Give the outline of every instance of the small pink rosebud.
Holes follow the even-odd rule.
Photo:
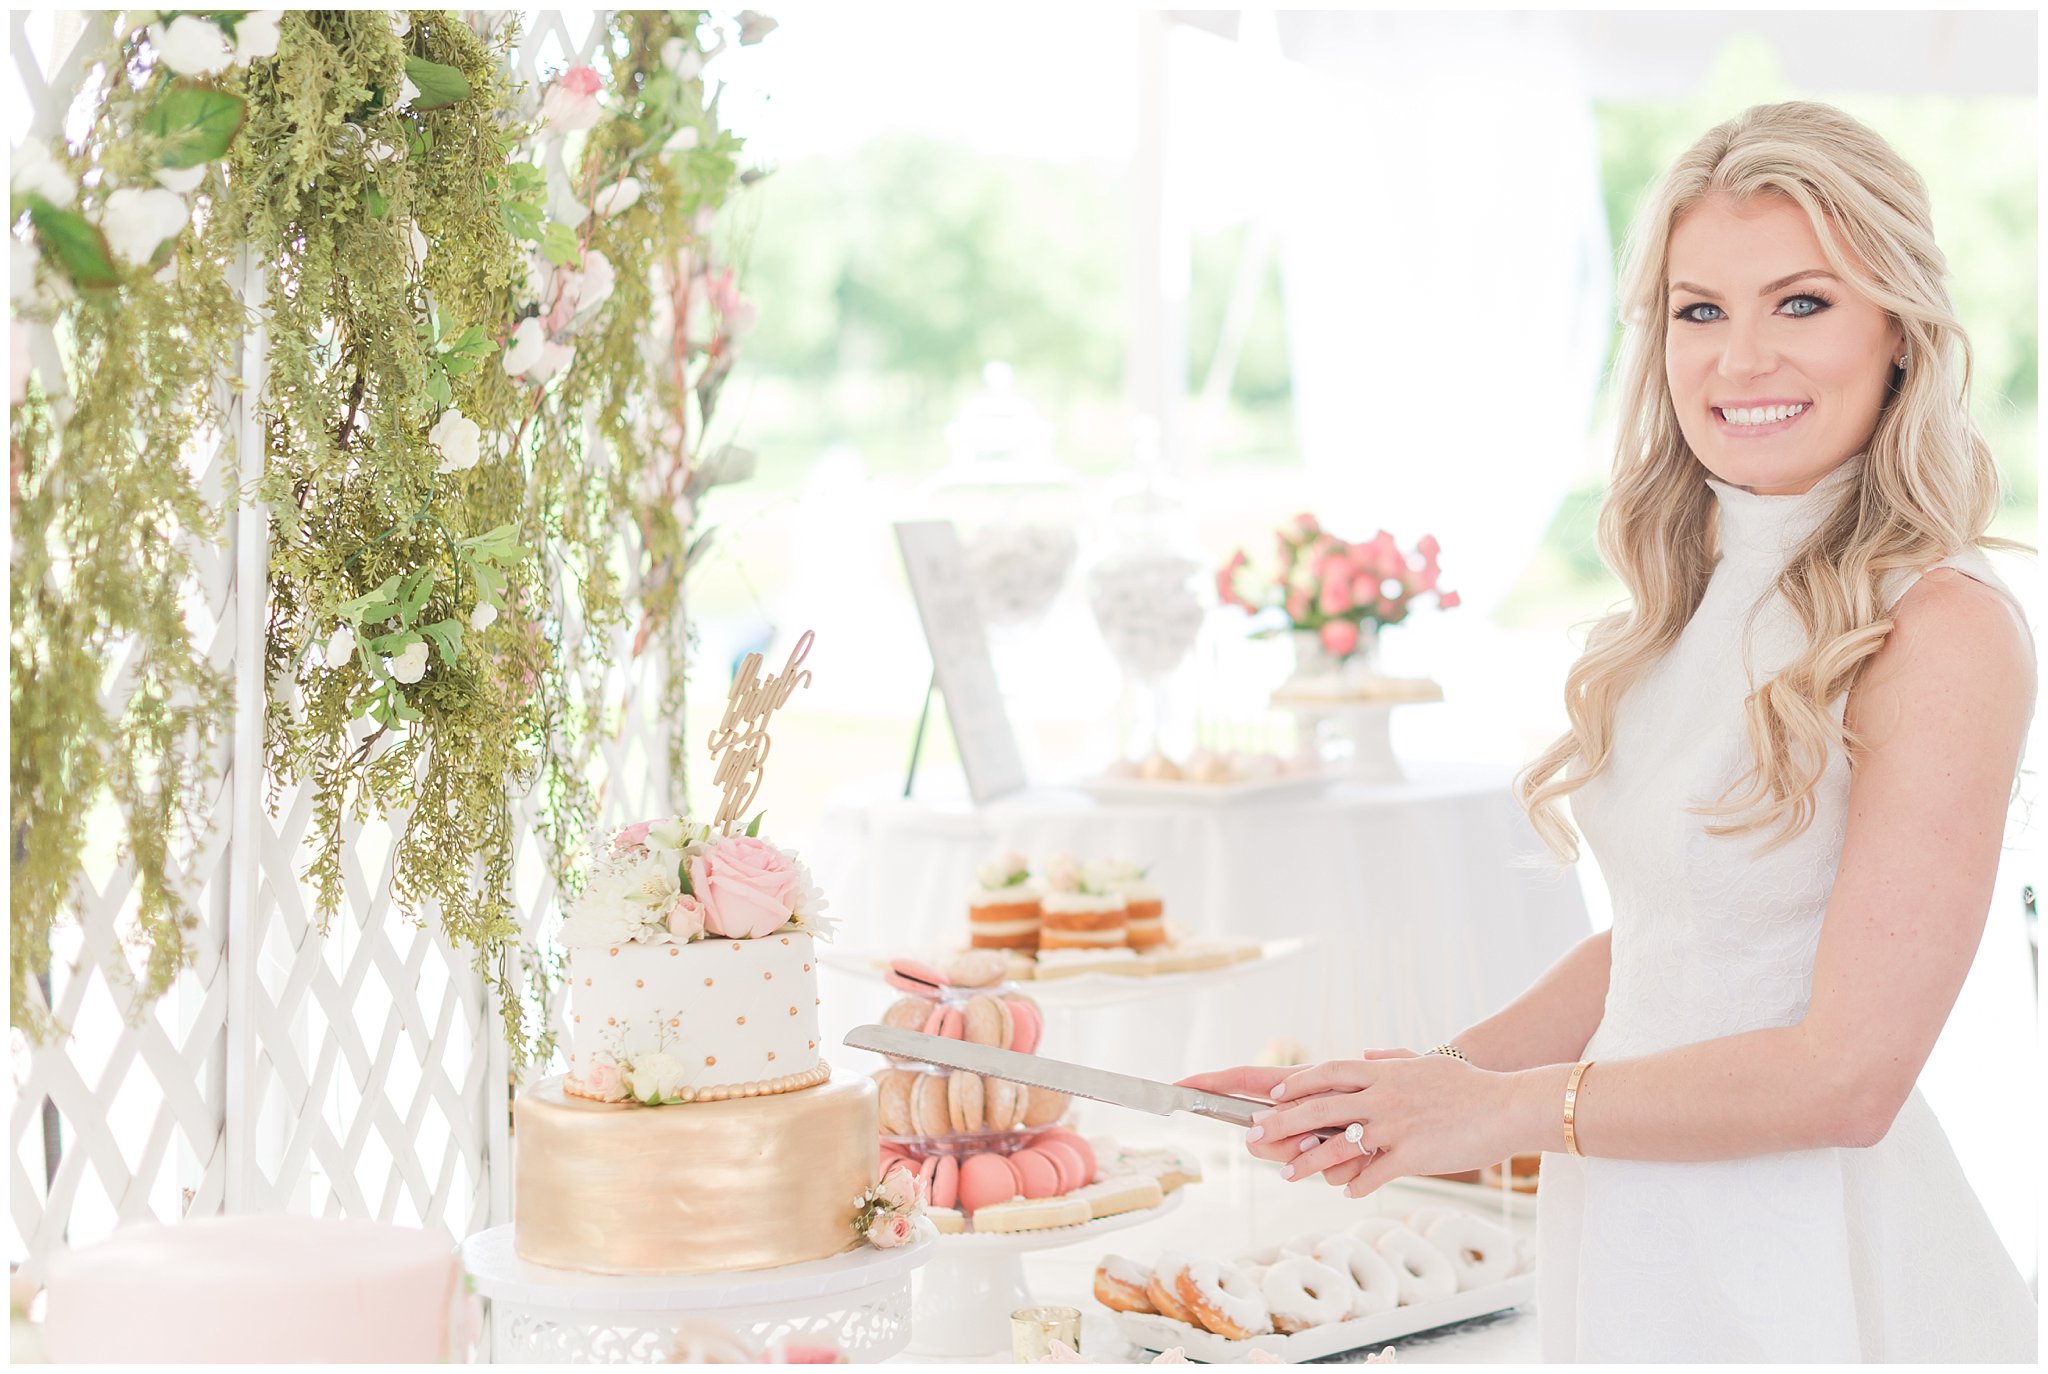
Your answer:
[[[1440,551],[1440,545],[1433,535],[1425,534],[1417,544],[1417,550],[1425,559],[1434,560]]]
[[[1297,530],[1303,535],[1312,536],[1320,532],[1321,527],[1315,516],[1308,512],[1303,512],[1296,517],[1294,523]]]
[[[1326,649],[1340,657],[1348,655],[1356,649],[1359,641],[1359,628],[1354,622],[1347,620],[1331,620],[1324,624],[1320,632],[1321,641]]]
[[[1324,616],[1340,616],[1352,609],[1349,582],[1341,576],[1333,576],[1324,582],[1319,594],[1317,608]]]
[[[1457,607],[1460,603],[1460,597],[1458,593],[1453,591],[1439,593],[1438,604],[1439,608],[1446,610]]]
[[[1288,593],[1285,604],[1285,608],[1290,620],[1299,625],[1308,618],[1311,607],[1310,593],[1304,588],[1294,588]]]

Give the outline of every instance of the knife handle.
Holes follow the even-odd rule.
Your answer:
[[[1251,1126],[1253,1114],[1271,1109],[1271,1103],[1197,1091],[1194,1102],[1187,1108],[1191,1113],[1243,1127]]]

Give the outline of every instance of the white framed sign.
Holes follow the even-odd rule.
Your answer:
[[[971,571],[954,525],[948,520],[897,522],[894,528],[933,662],[936,685],[941,694],[972,798],[978,804],[1022,789],[1027,784],[1020,751],[1006,712]]]

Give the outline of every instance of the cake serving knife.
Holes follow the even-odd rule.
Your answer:
[[[849,1046],[1041,1087],[1162,1116],[1183,1111],[1240,1126],[1250,1125],[1253,1114],[1271,1109],[1270,1102],[1222,1095],[983,1045],[886,1026],[868,1025],[855,1028],[844,1039]]]

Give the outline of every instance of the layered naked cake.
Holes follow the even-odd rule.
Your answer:
[[[569,991],[563,1045],[570,1071],[523,1092],[515,1104],[515,1249],[524,1259],[557,1267],[618,1274],[681,1274],[765,1269],[834,1255],[860,1244],[861,1198],[877,1184],[876,1090],[866,1078],[833,1079],[819,1047],[816,939],[830,934],[822,900],[796,857],[753,835],[720,836],[680,818],[629,825],[608,839],[560,934]]]
[[[1148,870],[1127,859],[1111,858],[1089,864],[1085,874],[1085,886],[1091,890],[1121,896],[1125,905],[1125,942],[1134,950],[1147,951],[1167,943],[1162,893],[1147,880]]]
[[[977,887],[968,898],[971,948],[1035,950],[1039,942],[1042,914],[1039,891],[1031,879],[1028,862],[1021,854],[1007,853],[990,860],[976,872]]]

